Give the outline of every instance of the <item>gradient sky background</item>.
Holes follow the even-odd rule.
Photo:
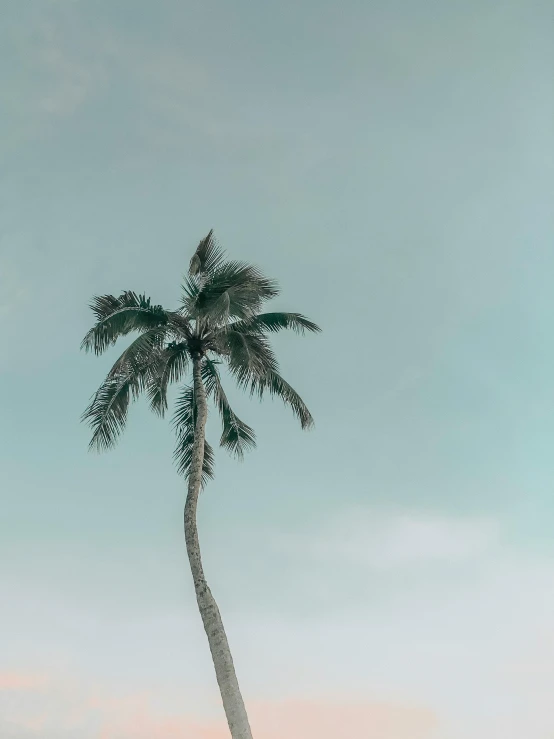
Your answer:
[[[201,499],[200,524],[207,574],[221,606],[257,739],[553,739],[554,591],[552,464],[554,443],[554,176],[553,7],[546,1],[411,2],[405,0],[281,3],[120,0],[2,0],[0,4],[0,331],[1,580],[0,735],[5,739],[223,739],[227,736],[208,650],[195,604],[181,533],[184,487],[171,464],[171,428],[136,405],[119,449],[103,457],[86,453],[89,433],[78,419],[111,360],[79,354],[79,343],[92,321],[87,305],[93,294],[136,289],[169,306],[178,300],[179,284],[196,243],[211,227],[234,258],[254,261],[284,286],[276,306],[306,313],[325,329],[319,337],[281,336],[276,343],[285,375],[304,396],[316,418],[316,431],[303,435],[286,409],[235,397],[241,415],[258,431],[259,447],[242,465],[217,454],[217,478]]]

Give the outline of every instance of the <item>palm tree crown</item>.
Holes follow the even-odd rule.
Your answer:
[[[212,399],[220,414],[222,423],[221,446],[239,458],[255,444],[255,433],[233,411],[222,386],[218,365],[225,364],[240,387],[261,398],[267,393],[281,398],[293,411],[304,429],[313,425],[312,416],[301,398],[281,376],[276,358],[268,340],[268,334],[285,329],[292,329],[299,333],[320,331],[319,327],[299,313],[261,312],[265,303],[279,293],[278,285],[250,264],[227,260],[211,232],[197,246],[184,282],[181,305],[175,310],[167,310],[144,296],[127,290],[118,297],[107,295],[94,298],[91,306],[97,321],[82,341],[82,349],[101,354],[123,336],[133,333],[139,334],[114,364],[83,415],[94,432],[89,446],[101,450],[112,447],[125,426],[129,403],[143,393],[147,395],[152,411],[163,417],[168,407],[167,394],[169,385],[184,380],[192,363],[199,361],[207,396]],[[177,441],[174,455],[179,471],[187,477],[191,464],[196,415],[194,383],[183,385],[176,402],[174,419]],[[206,442],[203,463],[203,483],[213,476],[214,449]]]

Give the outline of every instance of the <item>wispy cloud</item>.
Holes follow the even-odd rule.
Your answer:
[[[277,703],[265,703],[253,706],[252,722],[256,735],[263,739],[337,739],[344,737],[364,737],[364,739],[430,739],[437,736],[436,731],[439,724],[437,716],[430,710],[417,707],[373,702],[359,703],[338,702],[331,697],[326,700],[300,700]]]
[[[47,684],[47,679],[44,675],[17,671],[11,672],[0,672],[0,691],[33,691],[44,688]]]
[[[51,692],[46,695],[46,700],[37,701],[36,692],[37,683],[31,676],[14,673],[7,676],[5,682],[10,688],[14,685],[27,692],[27,699],[9,712],[10,736],[49,739],[68,736],[73,732],[86,739],[181,739],[188,736],[197,739],[228,739],[228,730],[222,717],[222,709],[218,706],[218,718],[209,720],[201,716],[185,715],[155,708],[151,694],[112,695],[74,679],[70,690],[67,681],[50,681]],[[438,720],[431,710],[415,706],[369,701],[362,703],[342,701],[331,698],[253,702],[248,706],[254,733],[260,739],[340,739],[346,736],[362,736],[367,739],[432,739]],[[0,684],[0,691],[7,689]]]
[[[344,737],[363,737],[367,739],[431,739],[436,736],[438,719],[432,711],[417,707],[369,702],[363,704],[359,703],[338,702],[331,697],[325,700],[296,700],[292,701],[253,703],[248,708],[254,735],[260,739],[340,739]],[[166,719],[142,713],[124,719],[104,728],[99,739],[180,739],[184,736],[193,736],[197,739],[228,739],[228,730],[222,721],[215,724],[204,724],[185,718]]]
[[[43,127],[74,114],[94,92],[98,90],[105,79],[106,67],[102,59],[94,56],[85,36],[81,45],[73,28],[64,26],[52,18],[45,19],[41,14],[36,17],[27,18],[25,22],[17,21],[7,24],[3,30],[4,40],[4,54],[8,54],[17,65],[17,73],[12,76],[2,92],[8,117],[5,124],[10,120],[15,124],[23,125],[28,132],[41,132]]]
[[[274,546],[287,551],[302,551],[304,557],[337,562],[344,561],[350,564],[375,570],[391,570],[420,568],[435,565],[449,565],[474,561],[498,548],[500,538],[500,529],[498,523],[486,518],[469,518],[465,519],[407,510],[385,511],[372,507],[360,506],[341,510],[336,515],[320,522],[301,534],[281,534],[273,540]]]
[[[5,28],[5,50],[17,63],[18,72],[2,91],[4,107],[14,123],[37,134],[50,125],[72,116],[96,96],[108,93],[115,83],[119,95],[123,90],[128,104],[119,109],[123,122],[132,119],[133,132],[154,137],[162,144],[172,132],[182,140],[184,130],[191,129],[209,138],[225,139],[258,137],[264,134],[257,123],[250,127],[234,123],[229,115],[220,116],[219,107],[224,90],[208,69],[175,45],[157,44],[128,32],[116,31],[98,21],[93,28],[86,22],[75,5],[75,11],[46,17],[42,13],[26,18],[25,22],[14,21]]]
[[[440,739],[522,739],[544,739],[554,732],[551,699],[554,688],[552,621],[554,614],[554,569],[550,560],[526,556],[505,546],[491,544],[471,566],[471,577],[421,581],[410,572],[394,592],[375,594],[374,580],[342,559],[336,571],[330,571],[325,560],[304,558],[294,552],[294,570],[288,569],[289,579],[302,576],[303,589],[294,592],[294,608],[271,616],[251,602],[240,612],[227,609],[226,623],[257,737],[301,739],[369,736],[372,725],[389,728],[393,739],[418,736]],[[225,725],[207,698],[218,699],[197,613],[185,619],[180,605],[170,620],[144,619],[139,628],[129,619],[102,620],[88,608],[59,608],[53,624],[42,616],[39,626],[20,619],[29,635],[30,651],[24,655],[27,665],[37,643],[46,638],[72,652],[81,669],[95,675],[96,686],[75,675],[37,689],[33,680],[7,680],[8,685],[29,684],[29,689],[0,691],[0,715],[40,739],[98,739],[102,730],[107,739],[142,739],[141,726],[155,739],[182,736],[218,739]],[[322,608],[313,594],[314,582],[326,588],[328,608]],[[55,665],[61,661],[49,653],[37,670],[9,672],[13,675],[40,675],[45,660]],[[354,605],[344,597],[344,587],[358,594]],[[348,729],[359,724],[360,732],[338,732],[341,720]],[[39,611],[41,597],[35,609],[27,602],[23,611]],[[17,613],[5,627],[14,630]],[[393,570],[388,569],[384,579],[389,583]],[[283,601],[292,593],[282,592]]]
[[[314,157],[312,136],[302,131],[294,115],[285,124],[278,104],[273,110],[264,105],[254,96],[245,95],[240,101],[235,100],[241,88],[229,89],[216,65],[203,62],[173,41],[161,42],[132,30],[112,27],[98,16],[92,25],[77,3],[72,6],[59,4],[63,11],[29,13],[24,20],[11,20],[3,30],[3,52],[18,69],[2,91],[2,107],[8,112],[4,122],[3,146],[16,147],[23,142],[52,130],[78,113],[87,105],[91,105],[90,123],[106,128],[114,139],[120,140],[122,131],[135,142],[133,157],[148,157],[161,151],[181,150],[192,133],[196,141],[255,152],[275,152],[276,147],[284,155],[294,142],[310,160]],[[109,110],[109,120],[103,117]]]

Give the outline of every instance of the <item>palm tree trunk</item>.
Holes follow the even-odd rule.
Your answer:
[[[197,414],[187,497],[184,512],[184,524],[186,547],[194,583],[198,606],[208,640],[223,704],[232,739],[253,739],[245,707],[238,683],[231,653],[219,610],[205,579],[201,558],[196,519],[197,505],[201,484],[207,414],[207,403],[205,390],[201,374],[201,356],[194,356],[193,363],[194,391]]]

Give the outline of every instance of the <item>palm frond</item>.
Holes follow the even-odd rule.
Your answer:
[[[213,398],[220,413],[223,426],[223,430],[220,441],[220,445],[225,448],[233,455],[240,459],[249,448],[254,448],[256,444],[254,431],[235,414],[230,405],[222,386],[216,364],[210,358],[205,358],[202,367],[203,380],[208,396]]]
[[[263,275],[256,267],[242,262],[233,261],[223,263],[210,274],[202,286],[198,287],[190,282],[185,285],[186,305],[191,317],[199,317],[213,325],[220,325],[233,318],[240,319],[251,319],[260,309],[264,302],[278,295],[279,291],[277,283]]]
[[[261,333],[252,333],[240,331],[236,331],[232,329],[226,330],[224,329],[213,337],[214,350],[227,360],[229,369],[241,387],[249,387],[258,377],[263,377],[269,372],[278,372],[278,362],[267,338]]]
[[[129,373],[133,374],[139,372],[148,364],[153,363],[157,355],[162,349],[166,333],[165,327],[159,327],[151,329],[140,335],[124,350],[109,372],[108,376],[111,377],[125,373]]]
[[[86,422],[92,427],[93,434],[88,447],[99,451],[106,450],[114,446],[126,423],[129,404],[131,399],[137,396],[140,388],[138,378],[131,375],[122,375],[107,378],[97,391],[90,404],[82,416],[82,420]]]
[[[151,410],[163,418],[167,409],[167,391],[170,384],[179,381],[188,368],[189,360],[186,343],[182,342],[178,343],[172,342],[162,349],[155,358],[150,368],[147,384],[147,389]]]
[[[270,370],[264,375],[253,379],[251,385],[251,391],[258,394],[260,400],[267,391],[273,396],[279,397],[286,405],[290,406],[293,412],[300,422],[302,429],[308,429],[314,426],[314,422],[312,416],[304,402],[297,392],[276,372]]]
[[[284,329],[292,329],[297,333],[303,335],[306,331],[313,332],[320,332],[321,328],[301,314],[297,313],[281,312],[274,312],[270,313],[259,314],[248,320],[238,321],[232,324],[232,328],[236,331],[247,332],[257,331],[266,332],[277,332]]]
[[[170,335],[178,342],[190,339],[193,334],[193,328],[188,317],[180,312],[178,311],[167,311],[168,325],[168,335]]]
[[[300,396],[280,375],[277,360],[268,340],[269,334],[288,329],[301,333],[320,331],[317,325],[299,313],[275,312],[261,313],[264,303],[279,294],[278,284],[248,263],[227,260],[211,231],[200,242],[191,260],[183,287],[182,306],[175,311],[167,311],[142,294],[126,291],[117,296],[107,295],[94,297],[91,306],[96,323],[84,337],[81,348],[101,354],[121,337],[136,331],[138,335],[115,363],[82,417],[91,425],[93,433],[90,446],[100,450],[113,446],[125,426],[130,402],[142,392],[148,393],[151,410],[162,416],[166,413],[168,388],[171,383],[181,380],[188,367],[190,354],[202,356],[202,375],[207,395],[213,399],[221,416],[223,427],[220,444],[238,457],[255,445],[255,432],[236,416],[223,389],[214,355],[224,360],[239,386],[262,398],[266,393],[279,397],[290,406],[304,429],[313,426],[312,416]],[[197,415],[197,407],[193,387],[185,386],[178,397],[173,420],[177,438],[174,456],[179,472],[187,478],[190,473]],[[202,475],[202,486],[214,475],[214,456],[212,447],[205,441]]]
[[[190,472],[197,414],[193,387],[186,386],[177,400],[174,414],[173,423],[176,432],[177,438],[174,454],[174,458],[179,473],[187,478]],[[202,474],[202,487],[214,476],[214,460],[213,449],[205,440]]]
[[[118,338],[134,331],[144,331],[167,324],[167,315],[161,305],[152,305],[150,298],[127,290],[118,297],[112,295],[96,296],[90,306],[97,319],[96,325],[86,333],[80,348],[100,354],[116,342]]]
[[[208,274],[219,268],[224,260],[224,252],[219,246],[213,234],[213,228],[204,239],[201,240],[191,260],[189,268],[189,275],[194,276],[202,274]]]
[[[182,295],[181,302],[181,306],[179,310],[180,314],[188,320],[195,320],[197,317],[196,304],[201,288],[200,280],[194,276],[187,276],[181,286]]]

